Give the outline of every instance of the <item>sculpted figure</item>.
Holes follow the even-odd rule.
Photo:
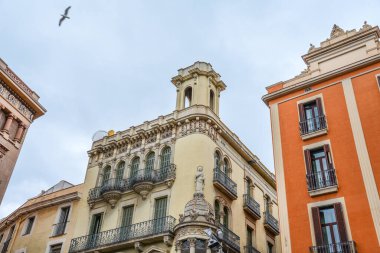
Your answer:
[[[204,178],[203,167],[198,165],[197,170],[195,177],[195,193],[202,193],[203,195],[204,185]]]

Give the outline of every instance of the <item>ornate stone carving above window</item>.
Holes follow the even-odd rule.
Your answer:
[[[28,108],[24,102],[13,92],[11,90],[1,79],[0,82],[0,95],[5,99],[10,102],[13,106],[15,106],[18,111],[25,116],[30,120],[32,120],[34,116],[34,112]]]

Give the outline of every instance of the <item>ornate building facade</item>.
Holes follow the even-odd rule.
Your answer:
[[[366,23],[358,30],[345,31],[334,24],[329,38],[321,43],[319,47],[311,46],[308,53],[302,57],[308,68],[294,78],[267,87],[268,94],[262,99],[270,107],[276,177],[277,182],[282,248],[282,252],[339,252],[348,253],[359,252],[363,253],[380,252],[380,201],[379,197],[380,181],[380,63],[380,31],[378,27],[373,27]]]
[[[77,214],[78,210],[77,207],[81,196],[80,192],[82,185],[73,185],[65,181],[62,181],[35,197],[30,199],[8,216],[0,221],[0,253],[10,252],[15,253],[32,253],[36,252],[47,253],[68,252],[74,228],[78,218]]]
[[[277,217],[277,205],[274,176],[260,161],[219,118],[219,103],[220,93],[227,87],[209,63],[197,62],[192,65],[179,71],[172,81],[177,91],[176,110],[172,113],[109,135],[93,143],[89,154],[89,160],[83,187],[83,199],[78,206],[78,218],[69,252],[182,252],[209,252],[207,245],[209,238],[204,230],[208,228],[218,235],[225,252],[280,252],[280,244]]]
[[[0,57],[0,205],[1,203],[10,179],[28,129],[31,123],[37,118],[43,115],[46,111],[38,101],[39,96],[26,85],[7,65]]]

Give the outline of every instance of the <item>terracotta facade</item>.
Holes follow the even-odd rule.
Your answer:
[[[28,129],[32,122],[37,118],[43,115],[46,111],[38,101],[39,98],[37,94],[33,91],[8,67],[4,61],[0,59],[0,205],[4,195],[13,171],[25,137]]]

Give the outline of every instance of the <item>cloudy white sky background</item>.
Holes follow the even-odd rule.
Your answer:
[[[175,107],[175,89],[169,80],[177,74],[177,69],[187,66],[198,60],[210,62],[228,86],[221,96],[220,114],[222,119],[261,160],[273,172],[273,163],[269,111],[261,100],[261,96],[265,94],[265,87],[276,82],[290,78],[305,68],[301,55],[307,52],[310,43],[317,44],[329,36],[332,26],[336,23],[344,29],[360,28],[365,19],[372,25],[380,24],[380,0],[344,1],[320,1],[192,0],[35,0],[0,0],[0,57],[41,97],[40,102],[48,110],[47,114],[34,122],[29,131],[0,210],[0,218],[6,216],[24,202],[62,179],[77,184],[83,182],[88,158],[86,151],[90,149],[92,134],[98,130],[121,130],[172,112]],[[58,19],[65,8],[71,4],[70,19],[64,22],[62,27],[58,27]]]

